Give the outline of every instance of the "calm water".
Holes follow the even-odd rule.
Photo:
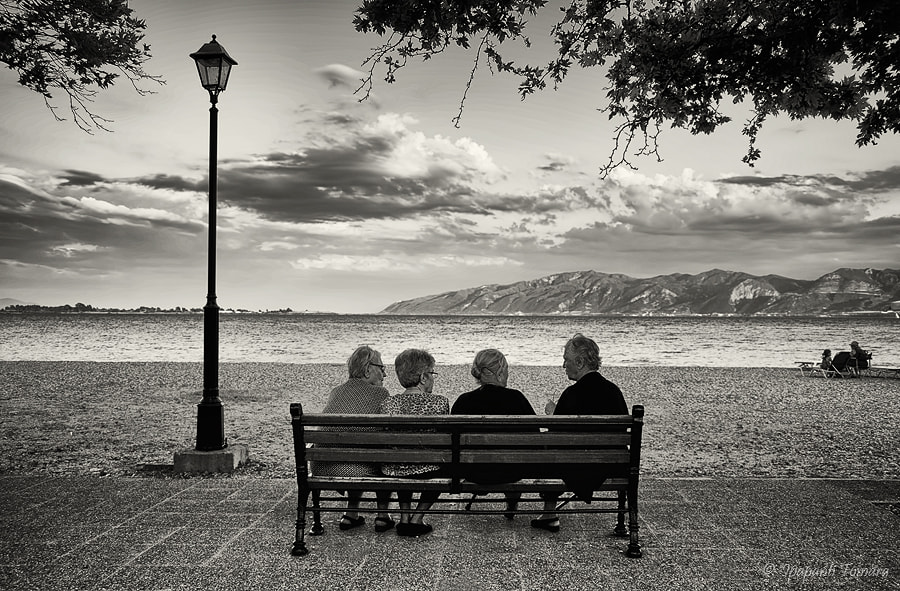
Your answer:
[[[900,366],[900,320],[892,317],[872,318],[619,318],[597,317],[503,317],[323,315],[222,315],[220,323],[220,361],[227,362],[343,363],[358,344],[371,344],[380,350],[388,364],[400,350],[410,347],[427,348],[440,364],[469,364],[478,349],[494,347],[503,351],[513,365],[555,365],[561,361],[563,343],[577,331],[597,339],[606,366],[651,366],[790,367],[797,360],[817,360],[823,348],[846,350],[851,340],[858,340],[864,348],[873,351],[875,365]],[[203,361],[202,315],[0,315],[0,360],[143,361]]]

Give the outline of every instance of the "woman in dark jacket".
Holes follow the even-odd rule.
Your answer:
[[[477,389],[460,395],[452,406],[451,414],[476,415],[536,415],[530,403],[522,392],[507,387],[509,367],[505,357],[498,349],[487,349],[477,352],[470,372],[480,385]],[[519,472],[513,464],[481,465],[461,475],[468,480],[482,484],[495,484],[517,481],[520,477]],[[520,494],[507,493],[507,511],[504,515],[509,519],[513,518]]]
[[[600,374],[601,358],[599,354],[599,348],[594,340],[577,333],[564,347],[563,364],[568,380],[575,382],[564,391],[557,402],[549,402],[545,408],[547,414],[562,415],[624,415],[630,412],[620,388]],[[561,474],[567,485],[580,500],[590,503],[594,491],[601,486],[606,477],[583,471],[577,464],[573,464]],[[560,529],[560,523],[555,511],[558,495],[544,494],[544,513],[540,518],[532,520],[531,525],[536,528],[558,533]]]

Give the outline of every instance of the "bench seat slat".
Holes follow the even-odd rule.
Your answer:
[[[625,450],[573,450],[569,449],[559,450],[492,450],[486,449],[484,450],[461,450],[459,462],[463,464],[493,463],[514,464],[520,463],[543,464],[575,463],[580,464],[621,464],[628,467],[630,457],[629,452]]]
[[[446,433],[414,433],[392,432],[328,431],[307,431],[304,438],[306,443],[321,444],[360,445],[383,445],[394,444],[403,445],[438,446],[449,447],[451,443],[451,436]]]
[[[604,446],[627,445],[631,442],[631,435],[627,433],[561,433],[549,432],[540,434],[538,440],[534,433],[465,433],[460,436],[460,442],[463,447],[488,446],[530,446],[534,448],[535,444],[553,446],[575,446],[583,448],[591,446]]]
[[[450,489],[453,480],[445,478],[422,479],[372,476],[368,477],[337,477],[311,476],[307,479],[311,489],[320,490],[360,490],[364,491],[387,490],[437,490],[446,491]],[[480,493],[525,492],[564,492],[570,490],[562,479],[540,479],[526,478],[511,483],[491,484],[482,484],[461,480],[458,485],[458,492],[464,494]],[[613,477],[607,479],[595,491],[615,491],[627,489],[628,478]]]
[[[306,459],[314,461],[380,463],[450,463],[453,455],[449,449],[429,449],[415,448],[403,449],[373,448],[336,447],[334,448],[311,448],[306,451]]]
[[[512,483],[494,484],[481,484],[464,481],[460,483],[460,491],[464,493],[487,492],[549,492],[564,492],[572,490],[562,479],[523,479]],[[608,478],[594,490],[599,491],[614,491],[625,490],[628,485],[628,478]]]
[[[452,481],[448,478],[417,479],[411,478],[375,477],[357,477],[351,478],[310,476],[308,480],[311,489],[326,490],[361,490],[365,491],[384,490],[436,490],[445,491],[449,489]]]

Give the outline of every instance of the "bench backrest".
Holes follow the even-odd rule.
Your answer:
[[[605,469],[637,474],[639,470],[644,407],[639,405],[633,406],[631,415],[575,416],[385,415],[303,413],[301,405],[295,402],[291,407],[292,422],[298,477],[306,473],[306,460],[318,461],[447,464],[452,468],[475,467],[480,464],[603,464]]]

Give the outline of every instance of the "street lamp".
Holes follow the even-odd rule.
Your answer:
[[[223,450],[228,445],[224,433],[224,408],[219,395],[218,382],[219,308],[217,304],[215,289],[216,258],[217,118],[218,110],[216,106],[219,93],[225,90],[232,66],[238,64],[216,40],[213,34],[211,40],[189,56],[195,60],[202,86],[209,92],[210,102],[209,173],[208,272],[208,291],[206,304],[204,308],[204,353],[203,398],[197,406],[197,431],[196,450],[201,451]]]

